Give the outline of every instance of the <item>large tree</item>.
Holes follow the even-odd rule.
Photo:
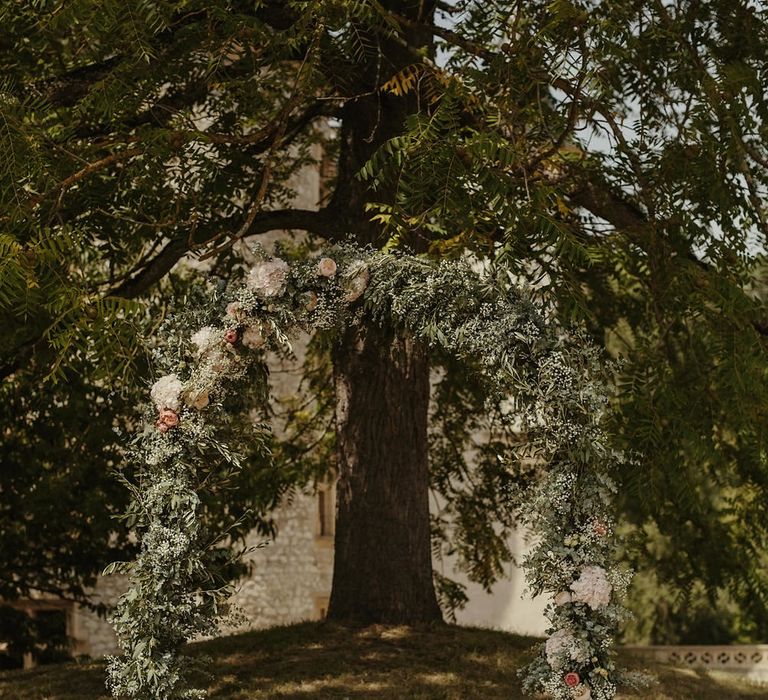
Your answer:
[[[3,376],[33,365],[40,377],[69,371],[85,358],[130,360],[134,329],[125,317],[184,256],[209,258],[222,271],[237,263],[237,242],[274,230],[306,231],[312,239],[412,250],[434,256],[474,255],[533,285],[563,317],[581,321],[625,359],[616,421],[629,446],[642,454],[640,465],[625,475],[624,508],[638,526],[652,519],[687,550],[667,577],[727,586],[762,610],[767,587],[754,556],[765,544],[765,315],[749,284],[752,259],[765,248],[767,26],[765,11],[741,0],[499,2],[388,0],[285,2],[77,2],[2,3],[1,69],[2,209],[0,300],[9,331],[1,340]],[[446,497],[451,532],[472,576],[490,584],[509,555],[502,538],[512,524],[490,442],[473,468],[463,460],[481,411],[457,370],[393,330],[362,325],[333,348],[339,501],[332,618],[400,622],[439,619],[430,562],[428,427],[430,365],[448,369],[433,423],[456,432],[432,438],[432,485]],[[334,172],[328,197],[312,210],[291,207],[290,177],[317,158],[318,144]],[[725,551],[738,553],[737,565],[721,561]]]

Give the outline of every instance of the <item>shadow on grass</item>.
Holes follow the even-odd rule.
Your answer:
[[[234,653],[223,658],[218,645],[214,670],[216,678],[211,697],[216,699],[267,698],[513,698],[520,696],[516,672],[529,641],[523,638],[480,630],[473,630],[443,626],[429,628],[377,627],[354,629],[328,624],[308,624],[270,630],[241,638],[245,642],[250,636],[254,645],[249,648],[240,644]],[[201,651],[213,651],[204,644]]]
[[[211,700],[304,700],[309,698],[363,700],[523,700],[516,670],[526,662],[533,639],[493,631],[449,626],[414,628],[377,626],[358,630],[328,623],[307,623],[248,633],[193,645],[190,650],[194,657],[211,656],[210,678],[199,677],[201,687],[209,686]],[[105,696],[103,663],[48,666],[31,671],[0,672],[0,700],[102,700]],[[656,700],[768,700],[768,690],[749,686],[734,679],[654,664],[627,657],[621,660],[634,668],[650,667],[660,682],[646,690],[622,692],[618,698]]]
[[[0,673],[0,699],[7,700],[100,700],[108,697],[105,689],[104,663],[93,663],[81,664],[69,663],[51,665],[28,671],[9,671]]]

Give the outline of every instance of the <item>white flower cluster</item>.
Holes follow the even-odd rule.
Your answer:
[[[594,610],[609,604],[612,590],[612,586],[608,581],[605,569],[599,566],[587,566],[582,570],[578,579],[571,584],[572,598],[573,602],[584,603]]]
[[[198,357],[202,356],[209,352],[217,344],[221,343],[222,339],[222,335],[220,331],[211,326],[205,326],[193,334],[190,339],[191,343],[195,346]]]
[[[162,377],[155,382],[150,391],[150,395],[158,411],[166,409],[176,412],[180,407],[180,396],[184,386],[176,374],[171,374]]]
[[[585,642],[575,637],[571,631],[566,629],[560,629],[551,635],[547,640],[545,644],[545,652],[549,663],[552,668],[558,670],[562,669],[567,666],[569,662],[583,663],[590,658],[590,652],[589,645]]]
[[[283,290],[289,273],[289,265],[282,259],[276,258],[272,260],[260,262],[253,266],[248,275],[246,282],[246,287],[257,294],[265,298],[278,297]]]

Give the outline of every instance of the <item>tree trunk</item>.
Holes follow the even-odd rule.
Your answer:
[[[373,623],[409,624],[442,620],[433,585],[428,496],[427,416],[429,397],[428,362],[423,347],[372,324],[364,328],[350,328],[341,339],[334,356],[339,484],[333,584],[328,619],[368,624]]]
[[[362,328],[349,328],[340,340],[334,355],[339,483],[333,583],[328,618],[363,623],[407,624],[442,620],[432,578],[428,491],[427,420],[429,396],[429,370],[424,350],[407,339],[368,323]],[[358,244],[379,247],[387,242],[386,232],[373,220],[367,206],[371,202],[394,202],[394,185],[373,191],[370,184],[358,177],[360,169],[385,142],[403,132],[408,116],[418,111],[420,100],[416,90],[397,96],[380,88],[390,77],[418,60],[418,49],[433,52],[431,31],[418,28],[405,31],[406,43],[361,27],[366,46],[377,46],[377,50],[366,50],[350,75],[354,97],[346,101],[342,109],[336,186],[328,206],[340,215],[338,226],[353,233]],[[431,24],[436,0],[382,0],[386,8],[417,23]],[[417,231],[406,243],[412,250],[423,251],[427,245]]]

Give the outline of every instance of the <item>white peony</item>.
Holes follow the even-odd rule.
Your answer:
[[[607,579],[606,571],[601,566],[587,566],[582,570],[578,579],[571,584],[570,588],[573,593],[573,602],[584,603],[594,610],[609,604],[612,590],[612,586]]]
[[[217,342],[219,333],[216,329],[210,326],[207,326],[202,328],[192,335],[190,339],[192,344],[196,346],[198,356],[203,354],[213,345]]]
[[[575,641],[573,636],[567,629],[560,629],[553,634],[546,640],[545,647],[545,651],[548,663],[553,668],[557,668],[563,665],[564,660],[570,657],[570,649]]]
[[[275,257],[273,260],[257,263],[250,271],[247,277],[246,287],[265,298],[278,296],[282,291],[288,275],[289,267],[287,263],[283,260]]]
[[[244,329],[242,336],[241,341],[244,346],[251,349],[257,349],[264,345],[266,339],[262,333],[260,325],[251,325]]]
[[[348,281],[345,286],[346,292],[344,296],[344,301],[348,303],[354,302],[363,294],[369,283],[370,279],[370,272],[367,264],[361,261],[357,261],[350,266],[348,277]]]
[[[337,263],[331,258],[324,257],[319,260],[317,267],[317,275],[330,278],[334,276],[337,270]]]
[[[150,395],[158,410],[169,409],[174,412],[178,412],[180,405],[180,396],[183,388],[183,384],[179,379],[176,374],[170,374],[162,377],[155,382],[151,389]]]

